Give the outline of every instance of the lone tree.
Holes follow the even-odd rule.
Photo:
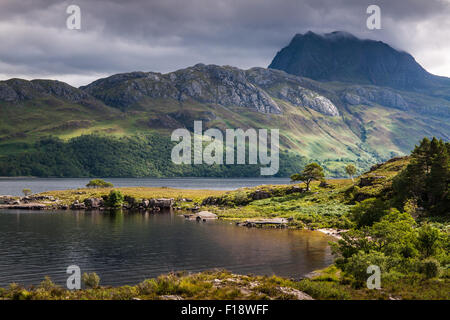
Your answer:
[[[315,163],[311,163],[307,165],[306,165],[304,169],[301,173],[297,174],[294,174],[290,177],[292,181],[302,181],[306,183],[307,191],[311,190],[310,189],[310,183],[314,180],[315,180],[319,181],[324,179],[324,174],[323,169],[319,164]]]
[[[86,186],[86,187],[91,188],[105,188],[112,187],[115,186],[111,183],[105,181],[101,179],[92,179]]]
[[[26,188],[22,190],[22,193],[26,196],[30,195],[31,193],[31,189]]]
[[[353,177],[356,173],[357,169],[356,168],[353,164],[348,164],[345,168],[346,173],[350,176],[351,180],[354,181]]]

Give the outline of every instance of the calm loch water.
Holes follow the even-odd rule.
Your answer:
[[[220,221],[201,223],[186,220],[182,217],[169,212],[157,214],[114,214],[63,211],[48,212],[0,210],[0,288],[14,282],[27,285],[38,284],[47,274],[59,285],[64,285],[68,276],[65,273],[67,266],[75,264],[81,268],[81,272],[95,272],[100,276],[102,285],[113,285],[136,284],[147,278],[172,271],[184,270],[195,272],[215,268],[225,268],[235,273],[272,274],[296,278],[333,263],[328,243],[330,238],[318,232],[291,230],[265,230],[237,227],[227,222]]]

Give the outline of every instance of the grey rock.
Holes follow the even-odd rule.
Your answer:
[[[81,203],[77,200],[76,199],[70,207],[71,210],[85,210],[86,208],[86,206],[84,202]]]
[[[259,86],[268,92],[273,96],[290,103],[295,106],[299,106],[309,108],[328,116],[339,116],[339,110],[331,100],[324,96],[325,91],[315,83],[300,77],[288,74],[283,71],[270,69],[258,68],[253,68],[246,71],[247,76],[251,82]]]
[[[150,73],[134,73],[117,75],[104,79],[98,80],[89,85],[81,88],[86,92],[110,105],[124,109],[140,102],[146,98],[170,98],[181,102],[192,100],[204,103],[211,103],[226,106],[237,106],[249,108],[262,113],[281,113],[281,109],[266,92],[248,80],[245,71],[234,67],[198,64],[192,67],[176,71],[168,74]]]
[[[260,190],[255,190],[251,196],[253,200],[257,200],[269,198],[271,197],[271,194],[268,192]]]
[[[4,101],[17,103],[17,102],[39,98],[44,98],[55,97],[74,103],[88,104],[93,99],[88,93],[62,82],[54,80],[35,80],[29,81],[21,79],[12,79],[0,82],[0,100]]]
[[[338,116],[339,112],[334,103],[321,92],[316,92],[317,85],[308,80],[288,74],[282,71],[260,68],[245,70],[227,66],[197,64],[197,65],[166,74],[137,72],[115,75],[108,78],[98,80],[81,89],[110,105],[124,110],[144,102],[149,98],[156,99],[171,99],[181,102],[193,101],[224,106],[237,106],[251,109],[257,112],[279,114],[283,112],[272,96],[295,105],[310,108],[328,116]],[[215,114],[210,118],[215,120]],[[175,115],[171,116],[180,121]]]
[[[93,209],[97,209],[103,206],[104,204],[104,202],[102,198],[88,198],[84,200],[84,203],[87,208]]]
[[[344,102],[351,105],[358,105],[360,104],[372,106],[376,104],[398,109],[403,110],[408,110],[408,104],[402,96],[398,93],[393,90],[384,88],[366,87],[358,86],[354,86],[347,89],[342,92],[341,96]]]
[[[174,203],[174,199],[169,199],[161,198],[159,199],[151,199],[150,198],[148,207],[157,208],[170,208],[172,207]]]
[[[324,97],[313,91],[301,87],[293,88],[288,86],[284,86],[278,93],[278,97],[282,99],[287,101],[296,106],[304,106],[314,110],[320,113],[331,116],[339,116],[339,112],[337,108],[328,98]]]

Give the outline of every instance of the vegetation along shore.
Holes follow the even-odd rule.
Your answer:
[[[187,217],[205,210],[221,219],[250,227],[267,227],[306,228],[330,233],[339,238],[330,242],[335,258],[334,264],[304,279],[296,280],[272,277],[235,275],[226,271],[207,271],[195,274],[179,273],[164,275],[136,285],[114,288],[85,284],[85,289],[73,292],[57,287],[47,278],[40,286],[28,288],[15,284],[0,290],[0,298],[11,299],[208,299],[392,299],[450,299],[450,238],[449,234],[450,202],[449,184],[450,178],[450,144],[436,139],[424,138],[410,156],[394,158],[384,163],[372,166],[370,170],[354,179],[340,179],[312,181],[308,188],[304,182],[287,185],[267,185],[251,188],[242,188],[234,191],[182,190],[166,188],[120,188],[97,186],[77,190],[51,191],[19,198],[3,198],[3,207],[12,208],[23,205],[37,206],[41,209],[105,210],[105,215],[113,207],[123,214],[130,210],[155,212],[171,207]],[[382,271],[381,290],[366,289],[368,265],[378,265]],[[302,181],[306,173],[302,172],[295,180]]]

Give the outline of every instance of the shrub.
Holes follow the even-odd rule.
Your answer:
[[[30,195],[31,193],[31,189],[26,188],[22,190],[22,193],[26,196]]]
[[[441,242],[441,236],[439,230],[429,225],[425,225],[419,229],[418,239],[418,247],[421,252],[425,257],[429,257],[436,254],[440,246]]]
[[[360,191],[360,187],[356,185],[354,185],[345,190],[345,194],[348,198],[350,201],[354,201],[357,195]]]
[[[351,298],[348,292],[344,291],[338,283],[325,281],[318,281],[307,279],[300,281],[297,285],[298,289],[308,294],[316,299],[330,299],[345,300]]]
[[[108,208],[117,208],[121,207],[124,201],[124,197],[120,191],[118,190],[111,190],[105,202]]]
[[[236,191],[234,195],[233,201],[235,205],[244,205],[248,203],[249,201],[247,197],[247,194],[243,191]]]
[[[157,283],[155,279],[147,279],[138,285],[138,289],[140,290],[140,294],[147,295],[154,295],[157,287]]]
[[[355,222],[358,228],[366,226],[370,226],[379,221],[383,216],[387,214],[387,210],[388,208],[387,204],[383,201],[379,199],[374,198],[370,198],[363,201],[355,205],[352,209],[350,215],[351,219]]]
[[[369,253],[359,252],[348,259],[347,263],[343,264],[343,270],[355,280],[355,285],[359,287],[363,285],[371,274],[367,274],[367,268],[371,265],[375,265],[379,267],[383,271],[387,270],[388,262],[387,258],[384,254],[380,252],[373,251]]]
[[[156,281],[157,281],[156,292],[159,295],[168,295],[175,294],[179,293],[179,283],[177,277],[171,274],[167,275],[167,276],[163,275],[159,276]]]
[[[438,277],[440,273],[440,265],[438,261],[436,259],[432,258],[428,258],[421,262],[420,269],[419,269],[421,273],[425,275],[427,278],[431,278]]]
[[[84,285],[88,288],[94,289],[99,287],[100,281],[100,277],[94,272],[92,273],[84,273],[82,276],[82,280]]]
[[[50,277],[46,276],[45,276],[44,280],[40,283],[39,288],[41,288],[47,291],[49,291],[55,288],[56,286],[53,282]]]

